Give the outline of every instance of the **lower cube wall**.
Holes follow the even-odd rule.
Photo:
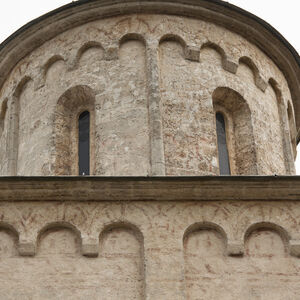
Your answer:
[[[193,299],[297,299],[300,292],[300,259],[292,253],[291,237],[299,237],[300,202],[241,202],[237,201],[193,202],[125,202],[121,203],[109,202],[54,202],[1,202],[0,258],[0,287],[2,299]]]

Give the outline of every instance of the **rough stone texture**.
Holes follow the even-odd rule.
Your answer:
[[[38,242],[36,255],[32,257],[20,257],[16,252],[16,238],[6,230],[1,230],[0,234],[1,248],[0,252],[2,262],[1,278],[5,273],[10,279],[7,286],[1,285],[1,298],[6,299],[83,299],[87,297],[91,299],[142,299],[144,290],[143,267],[141,245],[131,230],[120,228],[110,229],[103,237],[101,243],[101,252],[97,258],[86,258],[80,254],[81,239],[69,229],[56,227],[45,231],[41,236]],[[29,282],[35,282],[34,287]]]
[[[240,36],[221,27],[204,21],[174,16],[145,14],[122,16],[91,22],[60,34],[35,50],[18,64],[7,79],[1,91],[1,102],[7,101],[8,110],[1,115],[1,152],[0,174],[7,175],[77,175],[76,136],[76,118],[80,109],[74,104],[67,122],[57,131],[56,116],[59,111],[59,99],[71,91],[84,86],[92,91],[82,96],[86,101],[86,107],[90,107],[91,94],[95,97],[92,112],[94,116],[91,170],[94,175],[212,175],[219,173],[218,166],[213,98],[214,91],[221,87],[237,93],[248,108],[247,117],[250,123],[246,126],[241,125],[243,121],[233,116],[233,124],[238,123],[245,128],[239,133],[232,133],[231,159],[233,174],[258,174],[262,175],[283,174],[293,174],[295,170],[293,165],[296,131],[290,92],[285,78],[276,66],[263,52]],[[249,161],[241,162],[237,155],[247,149],[251,153]],[[58,157],[69,158],[65,168],[57,161]],[[59,135],[70,137],[59,142]],[[70,134],[64,134],[63,128],[69,128]],[[246,141],[239,146],[237,141]],[[249,159],[245,153],[243,160]],[[288,104],[291,110],[287,114]],[[84,110],[84,101],[81,105]]]
[[[94,177],[59,177],[23,178],[9,177],[0,179],[0,282],[1,296],[6,299],[99,299],[274,299],[297,299],[299,294],[300,248],[300,188],[298,176],[284,177],[160,177],[152,178],[112,177],[108,178]]]
[[[300,292],[300,178],[295,176],[193,176],[195,175],[219,175],[215,113],[222,112],[225,120],[231,175],[290,175],[295,173],[296,140],[297,132],[295,120],[299,123],[299,93],[297,60],[284,43],[255,20],[214,1],[139,1],[100,0],[96,1],[79,1],[32,24],[15,35],[7,44],[0,46],[0,175],[14,175],[0,178],[0,299],[173,299],[252,299],[298,299]],[[108,177],[50,177],[54,175],[78,175],[78,116],[85,110],[90,111],[90,169],[92,175],[104,175]]]
[[[0,281],[1,294],[4,299],[83,299],[87,297],[94,299],[289,299],[297,299],[299,291],[300,252],[295,250],[300,244],[300,201],[256,201],[236,201],[232,200],[216,201],[165,201],[163,196],[155,201],[125,201],[121,202],[109,201],[92,201],[79,202],[75,200],[66,202],[46,201],[1,201],[0,262],[0,277],[4,279]],[[24,249],[24,245],[34,250],[29,258]],[[84,251],[88,247],[96,250],[92,257]]]

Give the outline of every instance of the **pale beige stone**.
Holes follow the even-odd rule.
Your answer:
[[[259,200],[258,194],[250,201],[231,199],[216,201],[186,201],[184,196],[176,201],[166,201],[168,195],[160,192],[155,201],[130,201],[135,188],[130,193],[124,188],[119,187],[119,193],[123,196],[124,202],[93,200],[93,196],[83,201],[76,201],[75,194],[72,201],[31,201],[22,201],[16,196],[9,201],[1,201],[1,226],[6,226],[0,233],[0,277],[6,279],[0,281],[1,295],[9,299],[29,298],[34,299],[81,299],[88,297],[95,299],[169,299],[273,299],[297,299],[299,292],[299,272],[300,264],[298,248],[300,238],[298,221],[300,214],[299,201],[289,199],[273,200],[276,196],[269,193],[270,183],[266,182],[260,187],[261,192],[270,197],[267,201]],[[41,182],[42,186],[48,185],[48,194],[54,192],[59,182],[68,182],[63,178],[56,178],[52,185],[51,179],[44,178]],[[90,188],[86,188],[87,195],[92,195],[93,189],[90,179]],[[281,177],[275,185],[284,185],[285,178]],[[190,181],[189,188],[184,189],[191,194],[194,189]],[[178,186],[184,188],[183,182],[173,178]],[[23,188],[28,190],[26,180],[21,180]],[[156,179],[164,187],[164,179]],[[293,193],[300,193],[299,184]],[[217,185],[218,178],[209,181]],[[77,189],[75,180],[71,188]],[[153,186],[150,180],[145,186]],[[105,179],[97,178],[99,184]],[[29,253],[33,246],[35,252]],[[250,178],[245,176],[244,183]],[[230,182],[234,185],[234,177]],[[22,244],[23,251],[19,251]]]
[[[78,174],[76,147],[76,124],[72,121],[83,108],[91,110],[93,127],[91,168],[93,175],[218,175],[218,163],[213,101],[213,93],[222,86],[239,94],[248,107],[248,113],[242,119],[249,118],[253,132],[248,125],[240,135],[231,138],[233,144],[239,139],[249,139],[243,147],[255,156],[255,161],[247,163],[248,155],[243,155],[244,162],[238,164],[240,149],[231,157],[233,174],[271,175],[278,174],[294,174],[295,170],[293,164],[296,132],[289,88],[283,74],[266,54],[242,37],[219,26],[200,20],[194,20],[184,17],[156,15],[130,15],[91,22],[60,34],[34,50],[18,64],[10,74],[2,91],[3,106],[2,111],[2,139],[7,143],[1,143],[1,174],[6,175],[74,175]],[[62,97],[68,94],[74,102],[68,118],[59,109]],[[75,99],[81,88],[83,101],[79,106]],[[65,125],[57,123],[57,113],[64,118]],[[112,47],[117,50],[116,55],[106,54]],[[69,136],[70,140],[59,141],[60,136]],[[239,113],[234,118],[241,125],[243,120],[237,120]],[[69,162],[61,167],[68,156]],[[226,36],[226,40],[220,40],[220,36]],[[67,127],[71,135],[64,132]]]
[[[27,26],[0,47],[0,291],[0,299],[42,299],[161,300],[202,299],[297,300],[300,294],[300,178],[295,175],[294,161],[300,125],[300,79],[299,58],[285,42],[261,22],[219,1],[178,0],[170,1],[100,1],[78,1]],[[78,117],[85,110],[90,111],[90,169],[92,177],[78,176]],[[219,168],[215,112],[224,114],[231,174],[248,176],[219,176]]]

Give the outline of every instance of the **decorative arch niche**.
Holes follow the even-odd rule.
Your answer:
[[[97,62],[102,60],[104,56],[104,49],[101,44],[95,41],[90,41],[81,46],[81,47],[78,51],[74,61],[73,64],[73,68],[77,68],[80,64],[83,65],[90,65],[93,61],[93,64]]]
[[[203,53],[205,54],[206,51],[212,50],[216,52],[220,57],[221,58],[221,62],[223,69],[234,74],[236,74],[238,66],[237,64],[232,61],[228,59],[227,55],[222,47],[221,48],[218,44],[208,41],[201,46],[200,55],[200,60],[203,60]],[[202,52],[202,56],[201,58],[201,54]]]
[[[294,162],[293,155],[293,150],[295,150],[290,147],[291,140],[290,138],[291,134],[290,127],[290,122],[288,109],[288,107],[286,112],[286,106],[283,99],[282,90],[278,83],[274,78],[270,78],[268,82],[274,93],[275,94],[277,103],[279,120],[279,125],[281,130],[282,140],[282,145],[284,158],[285,168],[287,174],[294,174],[295,172]]]
[[[43,84],[46,80],[48,72],[54,64],[59,63],[57,62],[61,62],[65,63],[65,59],[60,55],[55,55],[53,56],[49,59],[48,60],[43,67]]]
[[[68,89],[59,99],[56,106],[54,131],[55,139],[55,154],[54,173],[57,175],[79,175],[79,156],[78,145],[79,141],[78,126],[79,116],[86,111],[90,113],[90,130],[89,128],[90,136],[90,154],[89,152],[90,160],[89,162],[90,166],[90,174],[93,174],[94,148],[94,129],[95,97],[93,90],[87,86],[83,85],[79,85]]]
[[[0,259],[2,259],[14,257],[18,256],[17,246],[18,244],[19,238],[19,234],[17,230],[11,225],[3,222],[0,222]]]
[[[251,112],[247,103],[243,97],[237,92],[227,87],[220,87],[215,89],[212,95],[214,110],[215,114],[219,112],[225,117],[226,137],[229,156],[229,160],[231,175],[254,175],[258,174],[257,167],[257,161],[255,144],[251,116]]]
[[[12,150],[8,154],[8,171],[9,175],[14,176],[18,175],[18,159],[20,144],[20,122],[21,108],[22,104],[21,97],[27,86],[32,79],[32,78],[28,76],[24,76],[17,85],[12,96],[12,100],[10,101],[9,110],[10,117],[9,124],[9,136],[8,140],[9,146],[8,148]]]
[[[71,224],[67,222],[55,222],[48,224],[42,228],[38,234],[37,241],[37,247],[38,249],[37,254],[40,256],[62,256],[77,257],[80,255],[81,241],[81,233],[76,227]]]
[[[282,227],[274,223],[268,222],[259,222],[250,226],[245,233],[244,238],[246,251],[245,252],[246,256],[260,258],[269,258],[267,259],[282,257],[288,257],[288,253],[289,243],[290,237],[287,231]]]
[[[133,224],[125,222],[108,224],[101,233],[99,238],[100,244],[99,260],[102,262],[109,261],[109,265],[108,263],[103,264],[101,271],[104,277],[112,283],[112,285],[108,290],[105,285],[101,287],[103,299],[121,299],[126,293],[126,299],[145,299],[145,269],[144,246],[144,238],[142,232]]]
[[[227,237],[225,232],[219,225],[209,222],[195,223],[189,227],[184,234],[183,243],[185,294],[187,299],[230,299],[230,290],[224,282],[223,280],[217,280],[225,273],[230,272],[230,266],[226,258],[226,249]],[[203,280],[203,278],[207,278],[207,276],[211,277],[209,281]]]

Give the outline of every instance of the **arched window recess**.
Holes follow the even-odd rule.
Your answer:
[[[230,168],[229,155],[226,136],[226,125],[224,116],[221,112],[217,112],[216,115],[216,127],[217,139],[218,151],[219,167],[220,175],[230,175],[231,173]]]
[[[251,116],[251,112],[247,102],[239,93],[228,87],[219,87],[214,90],[212,96],[214,113],[216,124],[216,131],[217,145],[219,164],[219,171],[220,175],[257,175],[257,162],[256,153]]]
[[[86,85],[78,85],[71,88],[64,92],[58,100],[55,113],[55,124],[54,128],[55,138],[55,152],[54,171],[56,175],[89,175],[94,173],[94,130],[95,96],[94,91]]]
[[[79,175],[90,175],[90,115],[89,111],[84,111],[79,115],[78,120],[78,163]]]

